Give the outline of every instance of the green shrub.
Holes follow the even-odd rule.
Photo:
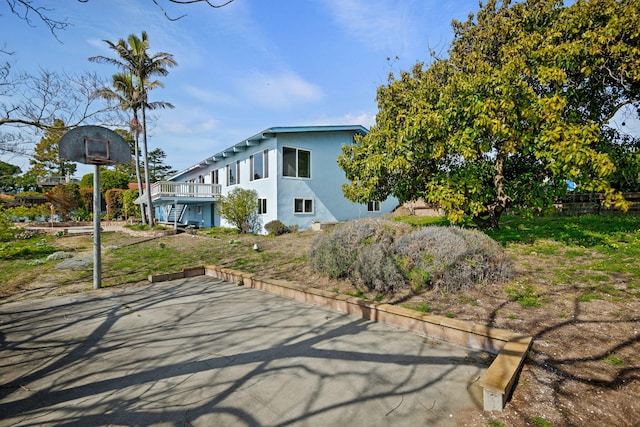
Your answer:
[[[13,240],[15,235],[19,231],[15,228],[13,223],[5,216],[3,212],[0,212],[0,242],[4,242]]]
[[[56,251],[54,247],[48,244],[47,240],[43,239],[37,242],[36,243],[33,239],[25,241],[18,241],[7,243],[0,245],[0,259],[4,260],[27,259],[39,258],[43,256],[46,256]]]
[[[171,229],[171,227],[163,226],[165,225],[155,224],[153,227],[147,224],[128,224],[123,227],[135,231],[144,231],[163,230],[167,230]]]
[[[288,232],[288,227],[283,223],[279,220],[273,220],[264,225],[264,227],[267,232],[268,233],[272,235],[277,236],[284,234]]]
[[[4,210],[4,214],[10,221],[17,222],[21,220],[25,220],[33,221],[41,219],[45,219],[49,217],[50,211],[48,205],[44,204],[37,204],[39,205],[25,206],[17,206],[9,207]]]
[[[219,201],[216,205],[220,216],[237,229],[239,233],[255,233],[260,230],[261,222],[258,212],[258,193],[253,189],[235,188],[226,195],[220,197]]]
[[[38,236],[43,233],[39,232],[41,231],[30,229],[16,229],[21,231],[17,231],[14,237],[17,240],[28,240]]]
[[[273,220],[266,224],[265,224],[264,228],[268,234],[276,236],[282,235],[288,233],[297,233],[300,226],[296,224],[287,226],[279,220]]]

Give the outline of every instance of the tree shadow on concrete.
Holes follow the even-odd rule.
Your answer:
[[[285,426],[312,423],[344,425],[354,422],[348,417],[379,417],[378,423],[399,422],[443,423],[465,400],[478,407],[482,404],[467,388],[485,367],[483,358],[466,350],[452,356],[448,344],[437,343],[365,320],[296,302],[262,292],[217,282],[211,278],[198,278],[124,291],[90,292],[56,299],[1,306],[0,317],[0,359],[2,419],[16,425],[96,425],[109,424],[142,425],[165,422],[175,425],[216,424]],[[383,342],[369,342],[368,332],[383,338]],[[461,387],[455,390],[446,390],[453,384]]]

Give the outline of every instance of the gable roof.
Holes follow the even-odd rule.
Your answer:
[[[257,146],[261,140],[271,138],[278,134],[291,133],[333,132],[340,131],[349,131],[363,135],[369,132],[363,125],[320,125],[318,126],[299,126],[277,127],[270,127],[223,150],[183,170],[168,178],[170,180],[201,167],[205,167],[236,153],[244,151],[248,147]]]

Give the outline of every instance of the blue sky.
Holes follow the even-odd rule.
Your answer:
[[[214,9],[202,4],[180,6],[157,0],[172,17],[188,14],[178,21],[168,21],[152,0],[90,0],[86,3],[66,0],[46,3],[54,5],[53,17],[66,19],[73,25],[58,34],[59,42],[41,22],[34,20],[35,29],[12,15],[0,5],[0,43],[16,53],[10,58],[14,69],[35,72],[40,68],[72,72],[94,71],[108,78],[117,71],[111,65],[90,63],[87,58],[98,55],[113,56],[103,39],[114,41],[147,30],[150,42],[150,53],[165,52],[173,54],[178,64],[163,81],[165,88],[151,92],[151,100],[172,102],[176,109],[153,113],[156,119],[150,126],[149,149],[160,147],[168,154],[167,163],[179,171],[266,128],[276,126],[359,124],[369,127],[374,123],[377,106],[375,100],[377,87],[385,83],[389,72],[409,69],[418,61],[429,61],[428,48],[445,53],[452,37],[451,19],[464,20],[479,8],[476,0],[236,0],[224,8]],[[28,159],[13,158],[4,160],[28,169]],[[93,170],[80,168],[79,175]]]

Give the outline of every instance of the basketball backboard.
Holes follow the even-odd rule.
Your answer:
[[[73,161],[85,164],[102,165],[111,165],[125,163],[131,160],[131,151],[130,147],[122,137],[116,133],[106,128],[93,125],[86,125],[77,127],[67,132],[59,141],[59,153],[60,157]]]

